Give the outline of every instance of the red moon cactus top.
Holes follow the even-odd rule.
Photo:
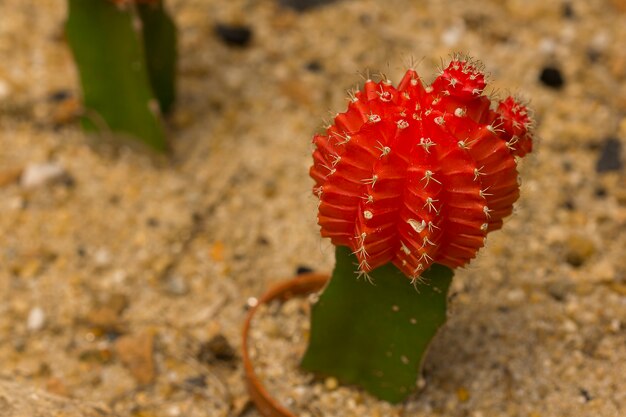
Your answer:
[[[314,193],[319,199],[318,221],[322,236],[331,238],[333,243],[350,247],[359,259],[359,272],[364,273],[391,261],[409,277],[415,279],[434,262],[454,268],[468,263],[483,245],[487,233],[501,227],[503,218],[511,214],[513,203],[520,197],[516,160],[532,150],[532,122],[527,108],[510,97],[494,105],[483,93],[486,84],[484,75],[474,62],[454,59],[429,86],[425,86],[415,71],[410,69],[396,88],[387,80],[379,82],[366,81],[363,90],[352,95],[346,112],[338,114],[325,133],[314,136],[314,163],[309,172],[315,181]]]

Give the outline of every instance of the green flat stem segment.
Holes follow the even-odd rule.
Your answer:
[[[355,270],[358,260],[347,247],[336,247],[336,267],[328,284],[312,309],[310,338],[309,345],[301,364],[304,369],[325,376],[333,376],[343,383],[358,385],[379,398],[394,403],[402,401],[415,389],[425,354],[432,338],[446,319],[447,294],[453,275],[453,270],[435,263],[422,275],[424,282],[415,287],[393,264],[387,264],[370,272],[373,284],[356,277]]]
[[[158,107],[152,91],[148,73],[141,33],[137,29],[141,27],[137,15],[132,8],[121,8],[108,0],[68,0],[69,15],[66,25],[66,35],[79,71],[85,108],[85,115],[82,122],[85,129],[115,132],[129,134],[159,150],[165,150],[167,145]]]
[[[143,41],[149,76],[152,88],[158,100],[162,113],[169,113],[174,103],[175,97],[176,64],[177,60],[177,34],[175,24],[164,8],[162,0],[160,0],[155,4],[138,4],[137,8],[142,22]]]

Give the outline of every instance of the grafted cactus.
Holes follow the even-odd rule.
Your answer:
[[[175,90],[176,34],[174,23],[165,11],[161,0],[68,0],[68,18],[66,26],[66,34],[79,71],[85,110],[82,125],[88,130],[109,131],[131,135],[159,150],[166,150],[167,144],[160,114],[170,110],[174,100]]]
[[[487,233],[500,228],[520,195],[516,161],[532,149],[532,123],[527,107],[510,97],[496,104],[484,94],[485,77],[478,63],[456,56],[430,85],[425,85],[414,70],[409,70],[396,88],[387,78],[379,82],[367,80],[362,91],[352,92],[347,111],[337,115],[325,133],[314,137],[314,163],[310,172],[315,181],[314,192],[320,199],[318,220],[322,236],[330,238],[337,247],[337,265],[330,282],[313,309],[310,345],[302,362],[306,369],[333,375],[346,382],[359,384],[385,400],[400,401],[414,386],[426,347],[445,317],[446,296],[454,268],[466,265],[483,245]],[[375,286],[355,279],[354,274],[367,277]],[[409,286],[411,280],[418,292]]]

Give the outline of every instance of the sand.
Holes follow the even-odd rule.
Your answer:
[[[396,411],[402,416],[626,416],[626,171],[623,166],[604,171],[597,166],[608,137],[623,145],[609,154],[626,161],[626,7],[622,0],[558,1],[338,1],[300,13],[283,8],[273,1],[167,0],[180,29],[181,54],[178,103],[168,125],[173,151],[165,158],[126,141],[84,135],[74,117],[79,93],[77,77],[62,31],[65,11],[61,1],[3,0],[0,9],[0,374],[6,381],[99,405],[121,416],[260,416],[249,404],[243,381],[240,334],[248,298],[260,295],[272,282],[294,275],[299,265],[330,272],[333,248],[320,238],[315,221],[316,200],[310,193],[311,136],[331,113],[345,108],[345,91],[361,81],[357,71],[382,71],[397,82],[411,56],[421,61],[417,71],[428,80],[442,59],[459,50],[483,60],[497,90],[522,94],[531,101],[538,122],[536,151],[522,163],[522,197],[502,230],[492,234],[477,260],[454,276],[450,318],[434,344],[425,365],[424,388]],[[253,30],[248,47],[226,46],[214,33],[215,22],[246,25]],[[538,80],[545,67],[558,68],[565,82],[559,89]],[[58,174],[28,183],[24,173],[40,173],[50,163]],[[285,386],[301,380],[297,370],[284,366]],[[347,390],[330,384],[333,394]]]

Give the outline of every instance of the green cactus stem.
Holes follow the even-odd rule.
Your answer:
[[[175,24],[163,6],[162,0],[158,0],[155,4],[141,3],[137,5],[138,10],[142,23],[142,30],[146,61],[152,88],[159,102],[161,110],[165,115],[171,111],[175,98],[175,89],[177,53],[177,36]]]
[[[85,130],[108,131],[132,135],[158,150],[166,150],[167,144],[159,107],[169,111],[174,98],[175,32],[171,20],[166,16],[160,3],[137,6],[133,4],[117,5],[108,0],[68,0],[69,15],[66,26],[66,35],[80,74],[85,111],[82,123]]]
[[[422,280],[414,287],[402,272],[390,263],[377,268],[369,274],[373,282],[356,278],[355,271],[359,261],[349,248],[339,246],[336,250],[336,265],[329,283],[312,308],[311,329],[309,345],[301,364],[304,369],[325,376],[333,376],[344,383],[358,385],[379,398],[394,403],[402,401],[415,389],[426,351],[432,338],[446,319],[447,294],[453,275],[453,270],[435,263],[422,275]]]

